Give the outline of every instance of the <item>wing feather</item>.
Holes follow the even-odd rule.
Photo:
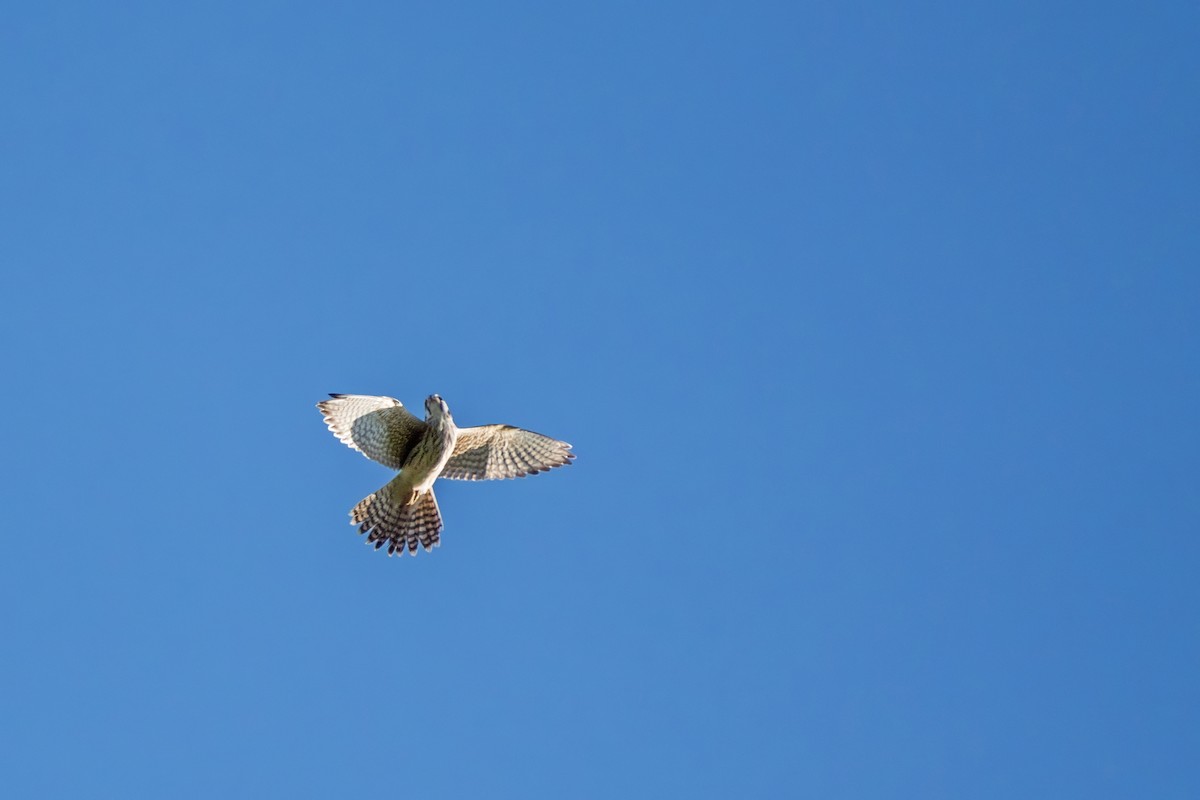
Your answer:
[[[340,441],[369,458],[393,469],[401,469],[409,452],[424,430],[426,424],[406,410],[401,402],[392,397],[332,394],[330,399],[317,404],[330,430]]]
[[[507,425],[496,424],[461,429],[453,454],[440,474],[441,478],[468,480],[483,480],[515,478],[546,471],[552,468],[568,464],[576,457],[570,451],[572,445],[534,432]]]

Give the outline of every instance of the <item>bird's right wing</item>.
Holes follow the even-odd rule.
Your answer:
[[[331,394],[331,399],[316,404],[331,432],[341,441],[369,458],[395,470],[401,469],[410,450],[425,429],[425,423],[406,410],[400,401],[390,397],[376,396]]]
[[[534,432],[506,425],[495,424],[461,429],[452,455],[439,476],[446,479],[485,480],[522,477],[567,464],[575,457],[570,451],[571,445]]]

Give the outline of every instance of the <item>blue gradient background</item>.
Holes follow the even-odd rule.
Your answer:
[[[0,32],[0,322],[5,429],[0,566],[0,781],[9,797],[705,797],[1200,797],[1200,586],[1200,431],[1200,13],[1194,3],[702,3],[183,3],[13,5]],[[390,475],[333,440],[313,406],[327,391],[394,395],[418,410],[427,393],[442,393],[462,425],[507,421],[574,442],[576,465],[521,482],[438,485],[447,528],[438,552],[397,562],[362,547],[345,513]]]

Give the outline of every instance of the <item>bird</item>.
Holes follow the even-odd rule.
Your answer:
[[[337,439],[370,459],[399,472],[390,482],[355,505],[350,513],[351,521],[377,551],[386,545],[389,556],[406,551],[415,557],[419,545],[427,552],[439,545],[443,522],[433,486],[438,478],[470,481],[515,478],[540,473],[573,462],[572,445],[535,432],[503,424],[458,428],[445,401],[436,393],[425,398],[425,421],[410,413],[399,400],[386,396],[330,394],[330,399],[316,403],[327,426]]]

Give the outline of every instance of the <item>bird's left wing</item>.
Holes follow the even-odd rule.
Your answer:
[[[330,399],[317,404],[330,430],[341,441],[369,458],[393,469],[400,470],[410,450],[425,429],[425,423],[406,410],[401,402],[390,397],[333,394]]]
[[[453,454],[440,474],[441,478],[468,480],[484,480],[522,477],[567,464],[575,457],[570,451],[571,445],[534,432],[506,425],[497,424],[461,429]]]

